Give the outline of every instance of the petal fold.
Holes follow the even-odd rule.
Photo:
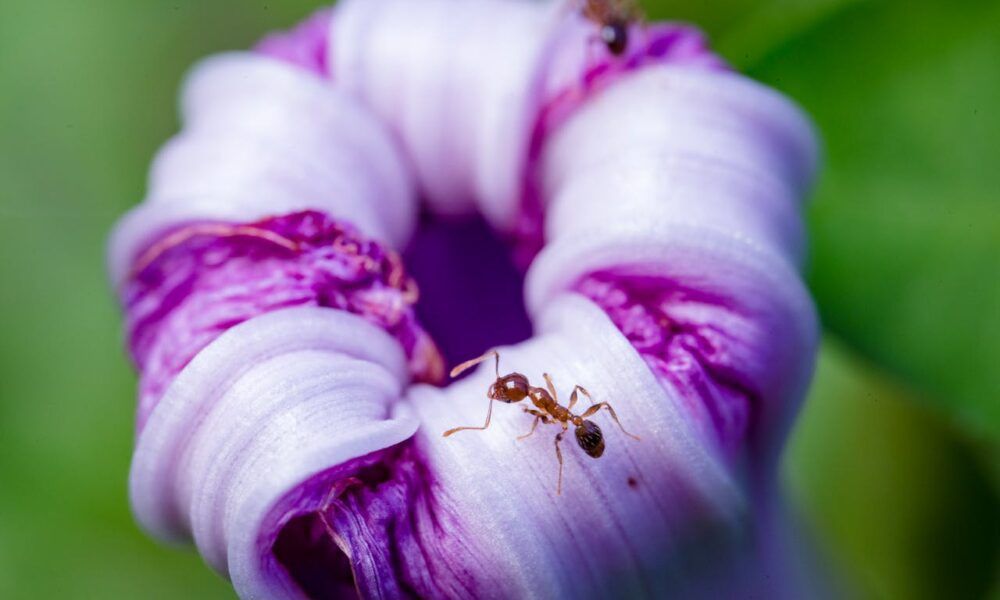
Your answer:
[[[701,423],[707,439],[720,443],[725,453],[737,456],[750,433],[754,464],[769,473],[810,377],[819,332],[814,307],[796,269],[804,256],[804,233],[799,210],[816,168],[816,141],[810,123],[793,104],[769,89],[730,72],[657,65],[627,76],[580,108],[550,139],[542,156],[547,245],[529,269],[526,287],[528,310],[536,314],[568,288],[583,292],[611,312],[661,376],[661,383],[689,396],[692,418]],[[609,292],[633,297],[612,299]]]
[[[202,220],[250,221],[314,208],[353,225],[369,236],[402,248],[415,226],[416,210],[411,178],[397,149],[385,128],[353,99],[312,74],[269,57],[251,53],[229,53],[205,60],[189,74],[181,101],[184,130],[161,150],[151,170],[147,200],[118,222],[109,245],[109,269],[115,286],[123,284],[136,257],[150,243],[178,226]]]
[[[267,314],[233,327],[200,353],[179,375],[153,413],[137,444],[130,476],[130,490],[134,511],[145,528],[161,538],[182,540],[192,535],[207,563],[232,577],[238,590],[246,590],[249,596],[270,596],[260,591],[289,586],[288,580],[262,576],[258,537],[271,510],[289,491],[316,474],[410,439],[418,425],[414,416],[396,404],[407,379],[405,358],[395,340],[362,318],[326,308],[299,307]]]

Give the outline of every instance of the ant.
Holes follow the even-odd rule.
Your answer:
[[[491,357],[495,359],[496,380],[488,388],[489,407],[484,425],[480,427],[467,426],[454,428],[444,432],[443,436],[447,437],[461,430],[486,430],[490,423],[494,399],[509,404],[529,398],[536,408],[534,409],[523,407],[523,411],[535,417],[529,433],[517,437],[518,442],[534,434],[539,422],[547,424],[560,424],[562,429],[555,437],[555,449],[559,465],[557,494],[561,495],[563,461],[560,444],[571,423],[574,427],[575,438],[581,449],[589,456],[596,459],[602,456],[605,449],[604,436],[598,425],[587,419],[605,407],[624,433],[638,441],[639,437],[625,430],[611,405],[605,401],[595,405],[589,392],[579,384],[575,386],[566,407],[561,406],[551,378],[548,373],[543,374],[547,389],[531,386],[526,376],[516,372],[501,376],[499,370],[499,352],[491,350],[457,366],[449,373],[452,378]],[[580,415],[573,414],[572,409],[578,399],[578,391],[590,399],[593,405]]]
[[[583,16],[599,26],[599,37],[613,56],[621,56],[628,47],[628,28],[631,23],[640,19],[640,13],[633,0],[579,0],[583,2],[582,11]]]

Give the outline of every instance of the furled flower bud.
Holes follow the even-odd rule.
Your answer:
[[[694,30],[682,25],[633,23],[624,49],[601,46],[597,26],[569,5],[431,0],[347,0],[287,34],[268,37],[253,54],[228,54],[199,65],[184,87],[184,130],[156,157],[147,200],[120,223],[111,243],[111,270],[127,309],[132,354],[141,371],[139,429],[129,488],[137,518],[150,533],[165,540],[194,540],[204,558],[246,597],[326,597],[355,589],[362,597],[589,597],[798,593],[775,489],[775,460],[811,373],[818,329],[812,303],[797,273],[805,248],[799,205],[815,173],[816,143],[809,122],[782,96],[725,68]],[[528,264],[524,289],[535,337],[501,349],[497,373],[491,358],[468,378],[437,388],[445,365],[414,310],[419,294],[399,255],[416,227],[417,197],[436,216],[480,211]],[[551,408],[543,391],[492,400],[486,396],[498,375],[517,371],[550,395],[570,413]],[[460,426],[482,426],[491,413],[488,429],[441,434]]]

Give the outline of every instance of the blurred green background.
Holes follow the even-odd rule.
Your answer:
[[[814,247],[809,274],[827,332],[813,390],[794,432],[785,465],[785,479],[797,518],[847,593],[862,598],[1000,598],[1000,204],[1000,2],[981,0],[655,0],[644,4],[651,17],[689,18],[705,27],[722,53],[741,69],[797,98],[816,119],[825,141],[826,166],[808,218]],[[160,547],[140,534],[127,511],[125,483],[132,441],[134,380],[120,347],[121,323],[103,271],[103,241],[114,219],[142,197],[146,167],[155,149],[176,129],[175,98],[181,75],[195,59],[215,51],[246,47],[267,30],[289,26],[317,6],[311,1],[1,0],[0,5],[0,598],[231,597],[231,589],[189,552]]]

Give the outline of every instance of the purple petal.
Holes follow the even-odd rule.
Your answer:
[[[328,39],[332,13],[331,8],[322,8],[290,31],[270,34],[253,47],[255,51],[297,66],[321,76],[327,74]]]
[[[214,222],[199,223],[180,228],[146,250],[140,257],[123,292],[129,323],[130,350],[141,372],[138,423],[139,430],[174,376],[200,351],[231,326],[276,309],[309,304],[334,308],[361,315],[394,336],[406,353],[419,380],[438,381],[444,372],[432,342],[416,321],[413,306],[418,296],[416,286],[403,269],[399,256],[318,212],[302,212],[241,226]]]

